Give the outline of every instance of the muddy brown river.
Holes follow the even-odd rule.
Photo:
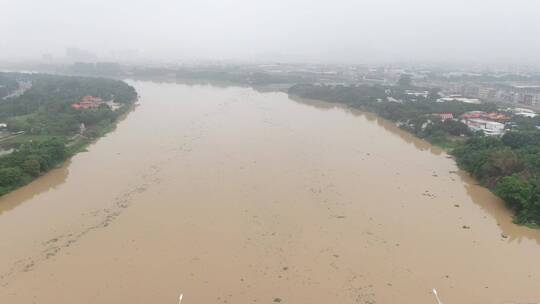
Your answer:
[[[247,88],[132,81],[141,96],[140,105],[109,134],[62,166],[25,187],[0,198],[0,303],[12,304],[33,303],[57,304],[108,303],[142,303],[177,304],[180,292],[184,295],[182,303],[436,303],[431,290],[436,287],[443,303],[540,303],[540,231],[516,226],[500,200],[462,173],[445,153],[370,114],[355,112],[321,102],[291,99],[285,93],[269,92],[263,93]]]

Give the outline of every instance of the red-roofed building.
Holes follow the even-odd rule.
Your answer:
[[[487,116],[487,113],[482,111],[469,111],[471,112],[467,112],[460,116],[464,119],[474,119],[483,118]]]
[[[512,118],[502,113],[492,112],[490,113],[488,113],[486,117],[491,120],[498,121],[507,121],[511,119]]]
[[[72,104],[72,108],[77,109],[94,109],[99,107],[103,102],[102,98],[86,95],[88,96],[83,97],[83,98],[80,102]]]

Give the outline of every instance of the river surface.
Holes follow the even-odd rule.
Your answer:
[[[531,303],[540,301],[540,232],[514,225],[503,203],[456,168],[455,162],[442,151],[397,129],[394,125],[372,115],[340,108],[321,102],[291,99],[285,93],[260,92],[247,88],[131,81],[141,96],[140,105],[122,121],[115,130],[64,165],[27,186],[0,198],[0,303],[82,304],[87,303],[176,303],[180,293],[184,293],[184,303],[436,303],[431,291],[435,287],[444,303]]]

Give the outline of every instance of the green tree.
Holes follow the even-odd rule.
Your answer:
[[[21,169],[17,167],[7,167],[9,168],[4,168],[0,169],[0,186],[3,187],[15,185],[20,183],[22,179],[23,175],[23,173]]]
[[[40,174],[41,168],[40,161],[37,159],[33,157],[29,158],[30,159],[25,160],[22,166],[23,170],[27,173],[33,176],[37,176]]]
[[[516,175],[513,175],[502,178],[498,183],[495,188],[495,193],[499,196],[513,209],[519,212],[523,210],[526,205],[531,193],[531,187],[525,180],[520,177]]]

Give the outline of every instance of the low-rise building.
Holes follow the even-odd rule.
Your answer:
[[[454,119],[454,117],[452,113],[439,113],[441,114],[437,114],[443,122],[444,121],[450,119]]]
[[[486,113],[488,114],[484,117],[486,118],[493,121],[502,122],[510,121],[511,117],[503,113],[493,112],[489,112],[491,113]]]
[[[515,108],[511,110],[514,115],[525,117],[533,118],[539,115],[535,113],[535,112],[529,109],[521,108]]]
[[[469,119],[463,119],[462,122],[469,127],[470,130],[475,131],[482,131],[485,135],[490,136],[500,136],[504,134],[505,125],[502,123],[487,120],[479,118],[471,118]]]
[[[472,119],[483,118],[487,116],[487,113],[483,111],[470,111],[461,115],[461,118],[466,119]]]
[[[87,95],[79,102],[72,104],[72,108],[77,109],[93,109],[98,108],[102,103],[103,105],[103,101],[101,98]]]
[[[499,122],[504,122],[508,121],[512,118],[511,117],[503,113],[497,112],[492,112],[488,113],[483,111],[472,111],[462,114],[461,117],[463,119],[479,119],[477,118],[488,120]]]
[[[121,108],[123,104],[115,102],[112,100],[104,103],[113,111],[115,111]]]
[[[418,97],[422,97],[427,98],[429,94],[429,92],[427,91],[421,91],[407,90],[405,91],[406,95]]]
[[[437,102],[445,102],[454,101],[467,103],[476,104],[480,104],[482,103],[481,100],[480,100],[476,98],[467,98],[459,96],[447,96],[449,97],[444,97],[437,99]]]

